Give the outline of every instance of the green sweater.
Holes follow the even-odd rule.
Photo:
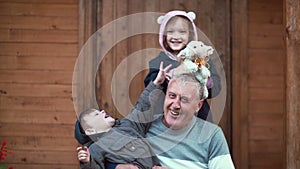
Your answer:
[[[158,157],[162,165],[162,166],[173,169],[181,169],[185,168],[194,169],[203,169],[207,168],[212,169],[233,169],[234,167],[231,157],[229,153],[228,146],[226,140],[222,131],[220,127],[211,123],[196,117],[194,117],[189,125],[183,129],[179,130],[172,130],[168,128],[162,123],[162,119],[163,115],[159,115],[159,116],[152,124],[146,136],[152,146],[154,152]]]

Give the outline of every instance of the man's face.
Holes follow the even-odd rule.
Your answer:
[[[88,134],[93,134],[97,133],[104,132],[108,131],[114,125],[115,121],[115,119],[110,116],[103,110],[101,111],[96,110],[94,111],[88,115],[84,117],[84,119],[91,128],[94,129],[93,132],[92,132]]]
[[[184,83],[186,84],[180,83],[179,83],[175,80],[171,81],[168,87],[165,99],[164,106],[164,114],[163,123],[169,128],[176,130],[182,129],[188,125],[196,112],[198,112],[202,105],[202,102],[197,95],[198,94],[195,83],[189,82]]]
[[[178,54],[180,50],[182,50],[187,44],[189,40],[189,28],[188,21],[185,19],[180,17],[176,17],[169,22],[166,27],[166,38],[168,46],[173,50],[174,54]]]

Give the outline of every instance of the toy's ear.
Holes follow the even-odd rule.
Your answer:
[[[157,23],[159,24],[163,24],[162,23],[165,17],[163,14],[161,17],[160,15],[157,19]]]
[[[196,19],[196,14],[193,12],[188,12],[187,15],[194,20]]]

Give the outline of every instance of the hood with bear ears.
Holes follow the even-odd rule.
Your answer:
[[[159,16],[157,19],[157,23],[160,24],[159,37],[159,42],[163,50],[167,53],[168,57],[169,57],[174,60],[177,60],[177,56],[175,56],[165,49],[164,44],[163,46],[164,35],[165,29],[168,22],[172,17],[177,16],[182,16],[187,18],[191,23],[193,28],[194,34],[194,39],[192,39],[196,41],[198,40],[197,29],[195,25],[193,20],[197,17],[196,16],[194,12],[188,12],[188,13],[184,11],[174,10],[175,11],[171,11],[162,16]]]

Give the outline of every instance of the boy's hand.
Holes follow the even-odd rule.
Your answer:
[[[76,150],[78,151],[78,160],[81,162],[85,163],[89,163],[90,161],[90,154],[88,148],[85,146],[80,146],[79,148],[78,146]]]
[[[163,62],[160,63],[160,68],[159,68],[160,70],[156,78],[153,82],[155,85],[159,85],[163,84],[165,80],[167,77],[167,73],[170,69],[172,66],[171,64],[164,68],[163,67]]]

